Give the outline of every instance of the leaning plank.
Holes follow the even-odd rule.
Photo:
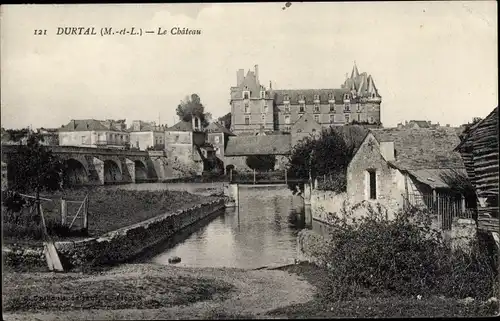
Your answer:
[[[53,241],[48,235],[42,206],[39,204],[40,211],[42,223],[43,233],[45,237],[46,241],[44,243],[44,251],[49,270],[52,271],[64,271],[58,254]]]

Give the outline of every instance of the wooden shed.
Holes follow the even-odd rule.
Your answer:
[[[478,210],[478,229],[487,231],[499,233],[499,207],[498,203],[499,183],[499,159],[498,116],[498,106],[487,117],[472,126],[468,131],[460,144],[455,148],[461,153],[468,176],[475,188],[479,203]]]

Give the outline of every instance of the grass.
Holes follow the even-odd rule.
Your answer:
[[[300,304],[274,310],[267,314],[271,316],[285,316],[292,319],[313,318],[346,318],[357,317],[365,318],[422,317],[464,317],[493,316],[498,310],[498,304],[492,305],[482,302],[475,301],[469,304],[465,304],[455,299],[441,297],[432,297],[419,299],[415,298],[406,298],[386,293],[375,296],[368,294],[350,301],[333,302],[328,296],[327,289],[328,271],[308,263],[302,263],[297,265],[285,267],[281,269],[299,275],[317,288],[317,294],[314,300],[305,304]]]
[[[85,309],[153,309],[187,304],[213,298],[214,294],[223,295],[233,291],[234,287],[230,284],[217,280],[199,277],[181,276],[166,272],[166,275],[159,274],[129,275],[81,275],[77,274],[42,277],[30,274],[9,273],[4,275],[4,290],[2,296],[4,311],[61,311]]]
[[[56,200],[52,202],[43,202],[43,207],[46,219],[48,225],[60,222],[60,204],[58,200],[62,197],[72,200],[82,200],[88,192],[89,196],[88,223],[88,235],[79,235],[74,233],[70,236],[62,236],[52,235],[56,239],[68,239],[81,238],[87,236],[99,236],[108,232],[146,220],[165,213],[188,208],[194,205],[217,199],[216,197],[211,197],[196,195],[183,191],[144,191],[112,190],[98,187],[67,190],[44,196]],[[11,223],[3,225],[4,243],[35,243],[41,241],[41,234],[31,230],[39,230],[41,225]],[[68,203],[68,219],[72,220],[80,204]],[[82,228],[82,221],[79,217],[75,222],[75,229]]]

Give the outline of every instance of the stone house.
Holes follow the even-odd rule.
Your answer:
[[[391,213],[404,208],[408,204],[425,206],[431,209],[435,209],[437,199],[451,198],[452,202],[451,207],[462,207],[463,203],[445,182],[443,175],[455,172],[464,174],[465,168],[459,153],[452,150],[459,143],[459,139],[454,130],[442,128],[438,129],[391,129],[374,129],[369,132],[356,152],[347,169],[347,197],[352,204],[366,201],[381,204]]]
[[[206,142],[210,144],[213,148],[214,152],[214,156],[222,161],[223,165],[225,162],[225,150],[227,146],[228,142],[232,136],[237,136],[226,128],[224,123],[212,122],[205,128],[207,141]]]
[[[139,120],[134,120],[131,127],[129,127],[128,132],[130,133],[130,137],[131,147],[133,147],[142,150],[146,150],[149,148],[153,148],[156,150],[165,150],[165,131],[166,127],[163,125],[157,125],[153,122],[146,122]]]
[[[77,146],[98,148],[113,148],[124,149],[130,146],[130,135],[126,128],[125,120],[107,120],[103,121],[92,119],[85,119],[83,120],[72,120],[66,125],[59,128],[59,144],[63,146]]]
[[[194,117],[191,122],[181,121],[170,127],[165,130],[165,149],[170,163],[176,164],[180,167],[182,167],[184,172],[188,171],[200,174],[203,172],[203,156],[201,148],[206,142],[206,133],[199,118]]]
[[[57,128],[39,128],[38,133],[42,136],[43,140],[41,143],[43,145],[47,145],[51,146],[55,145],[59,145],[59,132],[58,134],[59,129]]]

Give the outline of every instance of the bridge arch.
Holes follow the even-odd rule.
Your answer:
[[[107,159],[109,160],[104,160],[104,183],[108,183],[121,182],[122,180],[122,173],[119,165],[113,160]]]
[[[89,179],[88,178],[88,172],[84,164],[80,161],[76,159],[72,158],[67,158],[69,159],[64,160],[64,177],[67,184],[72,185],[82,185],[88,183]]]
[[[135,167],[135,177],[136,181],[145,180],[148,178],[148,173],[147,166],[140,160],[136,160],[134,161]]]

